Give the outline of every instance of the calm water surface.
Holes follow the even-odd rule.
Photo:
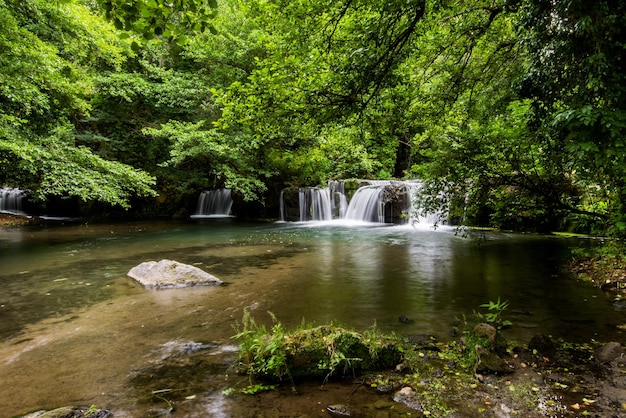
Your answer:
[[[163,398],[176,402],[178,416],[253,416],[273,413],[249,399],[223,397],[220,392],[239,381],[230,368],[235,355],[234,326],[241,318],[244,307],[260,322],[271,324],[270,311],[289,328],[305,322],[316,324],[334,322],[363,330],[375,324],[383,330],[407,334],[428,334],[444,339],[483,303],[499,298],[511,302],[506,317],[514,323],[505,336],[525,342],[538,332],[575,341],[606,340],[626,341],[615,327],[626,319],[604,294],[567,275],[563,269],[571,247],[585,244],[580,240],[485,232],[478,240],[456,236],[453,230],[434,230],[392,226],[323,224],[242,224],[231,221],[214,220],[190,222],[157,222],[0,229],[0,372],[0,417],[66,405],[101,405],[111,408],[120,416],[147,416],[169,406]],[[127,270],[141,262],[167,258],[198,266],[227,282],[224,286],[148,291],[126,277]],[[302,397],[282,414],[320,413],[319,400]],[[414,321],[409,325],[398,322],[401,314]],[[167,390],[165,397],[154,397],[154,390]]]

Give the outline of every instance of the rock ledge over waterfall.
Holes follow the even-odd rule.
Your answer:
[[[164,289],[185,287],[201,285],[216,285],[224,283],[221,280],[197,267],[170,260],[163,259],[158,262],[154,261],[144,262],[132,268],[127,274],[131,278],[142,284],[145,288]]]

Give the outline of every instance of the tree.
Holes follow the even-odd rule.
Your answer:
[[[146,41],[156,40],[161,41],[165,40],[171,43],[175,43],[180,46],[188,42],[190,33],[201,33],[207,30],[213,33],[217,32],[210,21],[215,18],[217,11],[217,0],[99,0],[107,16],[119,30],[124,30],[123,38],[132,38],[132,46],[135,51],[139,50],[142,44]]]
[[[555,2],[545,1],[524,2],[525,24],[529,34],[529,47],[533,60],[522,86],[522,94],[532,99],[536,115],[533,125],[536,131],[548,131],[555,151],[567,156],[567,166],[575,180],[584,190],[586,197],[585,203],[592,208],[603,211],[603,203],[608,203],[605,213],[609,216],[613,232],[621,236],[626,235],[626,153],[626,91],[623,53],[626,39],[625,28],[621,18],[626,12],[626,2],[622,0],[590,2],[581,1]]]
[[[622,210],[620,192],[623,175],[621,156],[623,136],[623,72],[620,68],[620,51],[623,46],[623,27],[615,22],[623,9],[622,1],[610,8],[606,3],[590,5],[583,2],[515,2],[485,3],[464,2],[462,10],[447,6],[441,8],[439,14],[428,14],[436,30],[422,38],[435,41],[425,48],[424,61],[415,67],[423,70],[420,88],[428,97],[418,100],[419,118],[424,121],[424,129],[415,140],[415,172],[429,180],[431,204],[452,191],[457,198],[442,203],[461,202],[469,221],[521,228],[535,227],[545,229],[564,226],[564,220],[604,227],[606,202],[611,202],[615,217],[612,224],[619,227]]]
[[[59,6],[42,1],[22,2],[0,0],[0,121],[0,184],[30,189],[34,197],[45,199],[47,195],[77,196],[85,200],[97,200],[129,208],[131,195],[152,196],[154,180],[149,174],[118,162],[105,160],[92,153],[90,149],[77,145],[72,121],[87,115],[90,109],[89,97],[93,92],[92,72],[98,68],[119,66],[124,58],[124,45],[119,43],[116,35],[106,23],[96,17],[84,6],[74,3]]]

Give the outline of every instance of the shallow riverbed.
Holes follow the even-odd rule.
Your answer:
[[[485,302],[499,298],[511,302],[505,317],[513,322],[505,337],[527,342],[538,331],[573,341],[606,340],[626,341],[615,325],[626,323],[626,318],[602,292],[565,274],[563,267],[572,246],[587,245],[581,241],[542,236],[486,233],[473,240],[456,235],[454,230],[372,225],[344,225],[331,222],[302,224],[241,224],[229,219],[185,222],[151,222],[0,228],[0,385],[0,417],[66,405],[99,405],[113,409],[117,416],[144,416],[167,407],[174,398],[179,416],[271,416],[277,406],[259,405],[256,399],[224,397],[220,392],[241,379],[231,373],[236,343],[231,337],[245,307],[260,322],[271,323],[269,310],[288,328],[304,322],[315,324],[334,322],[364,330],[375,323],[380,329],[405,334],[429,334],[444,340]],[[158,291],[144,289],[126,277],[127,270],[143,261],[167,258],[195,265],[224,280],[227,285]],[[322,413],[324,403],[332,401],[327,389],[307,393],[281,407],[285,416]],[[410,323],[400,323],[399,316],[408,317]]]

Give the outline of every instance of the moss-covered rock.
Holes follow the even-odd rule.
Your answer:
[[[287,333],[278,321],[269,332],[264,326],[258,326],[247,312],[244,313],[243,328],[235,337],[240,340],[239,366],[241,372],[257,378],[273,380],[282,380],[286,378],[322,378],[327,379],[332,376],[355,376],[365,370],[377,370],[391,368],[402,361],[402,340],[393,336],[383,336],[374,329],[360,333],[332,325],[302,328]]]
[[[286,337],[287,347],[286,351],[287,365],[293,377],[323,377],[333,375],[338,376],[359,374],[364,370],[375,370],[393,367],[402,361],[402,355],[397,340],[359,333],[334,326],[320,326],[315,328],[299,330]]]

